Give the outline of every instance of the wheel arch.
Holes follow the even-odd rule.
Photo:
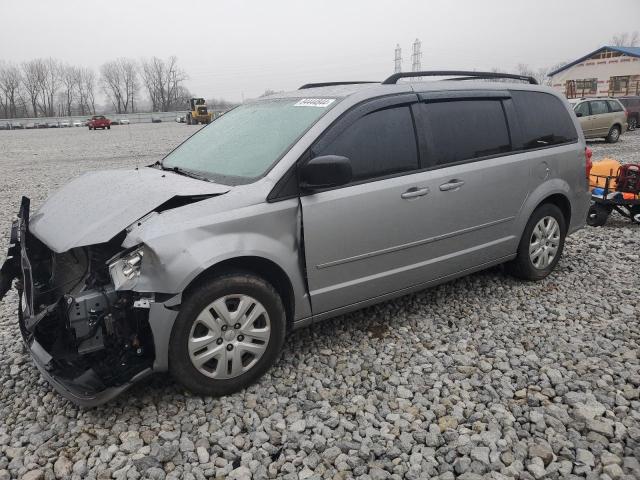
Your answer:
[[[208,280],[232,271],[242,271],[255,274],[268,282],[276,289],[282,300],[285,309],[287,330],[291,329],[295,318],[295,294],[291,280],[283,268],[271,260],[259,256],[247,255],[245,256],[233,257],[221,261],[210,266],[201,272],[189,282],[183,293],[183,297],[188,296],[191,291],[204,281]]]
[[[571,217],[572,213],[571,208],[571,204],[568,198],[564,194],[560,193],[555,193],[546,197],[538,203],[534,210],[540,207],[541,205],[549,203],[554,205],[558,207],[561,211],[564,217],[565,221],[566,228],[568,229],[571,221]]]

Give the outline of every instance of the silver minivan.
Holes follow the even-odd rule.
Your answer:
[[[258,379],[277,359],[287,331],[502,263],[510,273],[529,281],[545,278],[559,262],[566,236],[584,225],[589,202],[587,177],[592,162],[577,120],[566,101],[529,77],[475,72],[419,72],[396,74],[381,83],[342,82],[305,85],[301,89],[245,103],[200,130],[160,161],[145,168],[85,173],[56,192],[33,214],[25,197],[12,230],[9,252],[0,274],[0,299],[12,286],[14,278],[19,295],[19,325],[25,343],[42,374],[62,395],[83,406],[103,403],[153,372],[169,371],[187,389],[205,395],[223,395],[242,389]],[[453,76],[445,81],[398,82],[402,77]],[[512,83],[481,81],[495,77],[514,79]]]

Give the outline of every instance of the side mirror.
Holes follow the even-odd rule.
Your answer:
[[[334,187],[344,185],[348,183],[352,180],[352,170],[350,161],[347,157],[332,155],[326,155],[313,158],[304,164],[300,170],[300,187],[306,190],[311,190]]]
[[[583,115],[583,113],[579,112],[577,112],[576,115],[578,117],[582,117]]]

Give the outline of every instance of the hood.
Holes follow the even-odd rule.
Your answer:
[[[179,175],[173,172],[146,167],[134,170],[112,170],[87,173],[71,181],[49,197],[46,201],[30,219],[29,230],[52,250],[59,253],[77,247],[107,242],[134,222],[169,201],[181,205],[228,192],[231,187],[212,183]]]

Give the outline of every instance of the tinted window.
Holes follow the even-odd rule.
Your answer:
[[[412,119],[409,107],[404,106],[396,108],[386,109],[373,112],[357,120],[320,151],[314,151],[314,156],[325,155],[338,155],[348,157],[351,161],[354,180],[362,180],[415,169],[418,167],[417,149]]]
[[[510,138],[504,113],[502,107],[501,100],[457,100],[441,102],[424,103],[419,106],[426,125],[429,148],[428,160],[430,165],[442,165],[507,152],[511,150]]]
[[[576,106],[574,110],[576,114],[580,113],[583,116],[588,116],[589,114],[589,107],[588,102],[583,102]]]
[[[592,101],[590,102],[591,108],[591,114],[593,115],[604,114],[609,112],[607,106],[606,101],[602,100],[603,101]]]
[[[610,111],[614,112],[618,112],[623,111],[623,107],[621,106],[619,102],[610,100],[606,102],[609,104]]]
[[[577,133],[570,115],[564,103],[553,95],[541,92],[512,91],[512,96],[524,138],[522,144],[522,148],[530,149],[565,143],[577,140]]]

